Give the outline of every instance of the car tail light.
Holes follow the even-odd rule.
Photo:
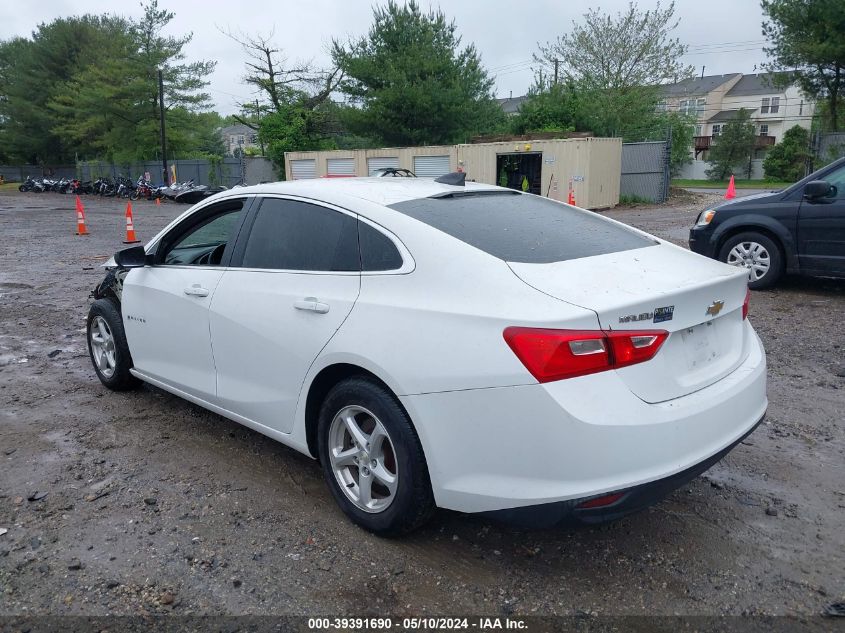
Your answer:
[[[614,368],[627,366],[647,361],[653,358],[668,336],[668,332],[664,331],[614,331],[606,334],[611,343],[611,349],[613,354]]]
[[[564,330],[516,327],[509,327],[504,330],[504,339],[529,372],[541,383],[591,374],[647,361],[654,357],[668,336],[668,332],[661,330],[639,331]]]
[[[744,321],[747,318],[749,309],[750,297],[751,299],[751,292],[748,288],[743,304],[742,309],[742,317]]]

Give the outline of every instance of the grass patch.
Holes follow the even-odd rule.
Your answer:
[[[729,181],[715,181],[703,179],[672,179],[670,184],[674,187],[689,188],[714,188],[723,189],[727,188]],[[789,182],[779,182],[760,180],[743,180],[735,179],[735,186],[739,188],[768,190],[783,189],[795,183]]]
[[[17,191],[21,183],[15,182],[8,182],[0,185],[0,191]]]
[[[654,204],[653,201],[635,194],[620,194],[619,201],[619,205],[631,206],[643,204]]]

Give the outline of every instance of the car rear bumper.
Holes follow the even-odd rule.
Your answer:
[[[652,405],[635,396],[615,371],[543,384],[411,395],[400,398],[415,423],[425,453],[436,503],[444,508],[465,512],[492,512],[567,502],[572,508],[586,499],[624,490],[623,509],[641,507],[647,491],[659,499],[661,489],[667,491],[710,466],[740,441],[760,422],[767,408],[765,354],[758,338],[746,321],[750,352],[740,366],[716,383],[685,396]],[[634,490],[648,484],[652,485],[634,494]]]
[[[760,418],[756,424],[739,439],[710,457],[676,474],[630,488],[600,495],[564,501],[479,513],[492,519],[523,527],[546,528],[570,524],[595,524],[616,520],[630,514],[644,509],[660,501],[677,489],[699,476],[719,461],[757,428],[764,418]],[[597,507],[583,507],[589,503],[612,497],[614,501]]]

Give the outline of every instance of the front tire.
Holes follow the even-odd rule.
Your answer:
[[[719,260],[728,264],[748,269],[748,285],[753,291],[771,287],[780,279],[784,271],[784,260],[779,246],[771,239],[765,235],[755,232],[744,232],[729,238],[723,245],[719,253]]]
[[[130,373],[132,361],[120,313],[114,302],[109,299],[98,299],[91,305],[87,321],[87,336],[89,355],[98,378],[107,388],[117,391],[130,390],[140,385],[141,381]]]
[[[426,462],[419,439],[409,418],[393,394],[378,382],[362,377],[354,377],[340,382],[330,391],[320,410],[318,434],[319,456],[326,481],[337,503],[351,520],[365,529],[381,536],[395,536],[411,532],[429,519],[435,507]]]

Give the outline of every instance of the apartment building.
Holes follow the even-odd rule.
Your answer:
[[[235,156],[238,150],[245,151],[250,148],[255,148],[259,147],[257,132],[253,129],[243,124],[237,124],[220,128],[219,133],[223,141],[227,156]]]
[[[680,177],[691,178],[705,178],[707,154],[712,144],[726,124],[736,116],[740,109],[748,110],[757,132],[754,159],[752,163],[752,177],[762,177],[762,160],[767,149],[779,141],[787,130],[796,124],[809,129],[814,111],[814,103],[803,96],[797,86],[775,87],[770,73],[751,74],[733,73],[698,77],[662,87],[663,98],[658,107],[666,110],[686,112],[696,117],[694,145],[690,150],[694,162],[686,167]]]

